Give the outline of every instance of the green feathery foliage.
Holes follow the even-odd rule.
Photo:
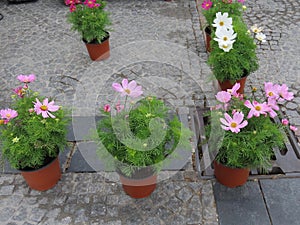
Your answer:
[[[213,110],[209,112],[209,124],[205,126],[206,136],[210,138],[209,145],[210,150],[215,152],[216,156],[215,160],[220,163],[229,167],[236,168],[259,168],[266,171],[271,165],[271,160],[274,155],[273,149],[276,148],[283,149],[285,140],[285,131],[286,127],[281,124],[275,123],[269,114],[250,117],[252,118],[246,118],[251,110],[243,104],[247,99],[251,101],[255,100],[261,102],[255,97],[249,98],[245,95],[244,98],[232,96],[226,107],[226,111],[223,109]],[[244,118],[248,123],[245,127],[241,128],[239,133],[235,133],[229,130],[225,130],[221,128],[220,118],[224,118],[224,113],[228,113],[231,117],[236,112],[242,112],[245,117]]]
[[[7,159],[12,167],[16,169],[37,169],[43,166],[47,158],[56,157],[60,151],[64,150],[66,143],[66,137],[68,120],[66,116],[66,112],[62,107],[58,110],[52,113],[56,118],[47,117],[49,118],[43,118],[41,114],[37,115],[34,111],[29,112],[30,108],[32,111],[37,97],[41,101],[45,98],[40,96],[35,92],[27,89],[24,96],[22,98],[15,95],[12,108],[18,112],[18,116],[12,119],[6,124],[2,124],[0,127],[0,132],[1,134],[0,139],[2,143],[2,156]]]
[[[109,35],[108,32],[110,31],[109,26],[111,25],[111,21],[109,17],[109,12],[105,11],[106,2],[101,0],[97,0],[96,3],[101,5],[100,6],[91,8],[86,5],[82,4],[83,3],[76,5],[75,11],[69,13],[68,16],[67,21],[72,24],[71,29],[80,33],[82,39],[88,43],[101,43]]]
[[[168,113],[169,109],[165,106],[164,102],[154,97],[148,97],[139,101],[136,105],[130,112],[123,110],[113,117],[107,112],[102,112],[105,116],[98,122],[97,130],[102,146],[99,150],[101,156],[106,155],[108,159],[111,155],[110,160],[107,160],[107,164],[122,165],[118,168],[125,175],[130,176],[139,167],[153,166],[154,169],[158,171],[162,166],[162,164],[166,157],[172,154],[177,147],[186,149],[190,149],[190,141],[191,131],[183,126],[176,116],[172,116]]]

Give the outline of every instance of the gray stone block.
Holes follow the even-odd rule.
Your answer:
[[[234,188],[228,188],[216,182],[213,187],[219,218],[220,225],[251,225],[255,224],[264,225],[271,225],[266,208],[264,202],[263,197],[257,182],[248,182],[244,185],[240,187]]]
[[[294,178],[296,179],[292,179],[262,180],[260,181],[262,190],[263,192],[273,225],[281,225],[285,224],[292,225],[299,225],[300,199],[300,179]]]

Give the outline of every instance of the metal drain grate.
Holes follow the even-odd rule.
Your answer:
[[[275,178],[280,177],[300,177],[300,148],[298,143],[292,132],[289,130],[287,134],[287,138],[288,142],[285,143],[285,149],[273,149],[275,156],[272,160],[272,166],[268,172],[264,173],[257,169],[251,170],[249,179]],[[213,157],[210,152],[208,144],[200,144],[206,141],[205,135],[204,128],[206,121],[204,114],[209,110],[206,108],[202,108],[198,107],[198,108],[191,110],[191,123],[194,131],[196,135],[197,143],[197,147],[195,153],[195,167],[199,174],[201,178],[206,179],[210,179],[214,177],[214,171],[212,165]]]

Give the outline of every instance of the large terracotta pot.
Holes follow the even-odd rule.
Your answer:
[[[233,188],[239,186],[241,186],[246,183],[249,176],[249,174],[250,170],[246,168],[231,168],[223,165],[215,161],[214,162],[214,173],[216,178],[218,182],[228,187]]]
[[[240,83],[240,87],[238,91],[237,92],[241,94],[245,93],[244,92],[244,89],[247,77],[248,76],[245,76],[240,79],[232,83],[231,81],[227,80],[222,82],[218,81],[220,88],[222,91],[226,91],[227,89],[231,89],[234,85],[236,83]]]
[[[50,162],[50,163],[39,169],[35,170],[21,170],[21,174],[24,178],[29,187],[35,190],[42,191],[43,191],[47,190],[55,186],[61,177],[61,172],[58,157],[54,159]]]
[[[93,61],[97,61],[104,60],[108,58],[109,58],[110,54],[109,37],[109,33],[107,37],[103,39],[101,43],[86,43],[85,41],[86,47],[87,49],[90,57]]]

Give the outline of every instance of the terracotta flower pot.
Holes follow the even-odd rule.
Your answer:
[[[93,61],[97,61],[104,60],[108,58],[109,58],[110,54],[109,37],[109,33],[107,37],[103,39],[101,43],[86,43],[85,41],[86,47],[87,49],[90,57]]]
[[[218,81],[220,87],[222,91],[226,91],[227,89],[231,89],[234,85],[236,83],[240,83],[240,87],[238,91],[237,92],[241,94],[245,93],[244,92],[244,89],[247,77],[248,76],[244,76],[244,77],[238,80],[233,83],[232,83],[228,80],[222,82]]]
[[[141,179],[135,179],[126,177],[121,174],[119,174],[122,185],[125,192],[126,193],[133,198],[144,198],[149,196],[155,189],[156,188],[157,176],[155,173],[154,175]]]
[[[214,173],[216,178],[218,182],[228,187],[233,188],[239,186],[241,186],[246,183],[249,176],[249,174],[250,170],[245,168],[231,168],[223,165],[215,161],[214,162]]]
[[[205,31],[206,48],[207,53],[208,52],[211,52],[210,42],[211,40],[211,28],[208,26],[207,26],[204,31]]]
[[[35,190],[42,191],[48,190],[49,189],[55,186],[61,177],[61,172],[58,157],[57,157],[48,164],[41,168],[36,170],[27,171],[23,170],[21,170],[21,174],[24,178],[29,187]]]

